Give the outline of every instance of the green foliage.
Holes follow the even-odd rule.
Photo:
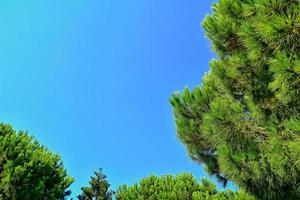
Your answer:
[[[116,199],[119,200],[170,200],[255,200],[254,198],[242,192],[233,192],[229,190],[228,191],[218,192],[215,185],[211,182],[205,179],[203,179],[201,183],[198,183],[196,179],[190,174],[185,173],[176,176],[168,175],[160,177],[154,176],[150,176],[141,180],[138,184],[131,186],[124,185],[119,188],[116,193]]]
[[[112,200],[112,198],[113,194],[115,193],[109,190],[110,185],[108,182],[106,175],[104,174],[102,169],[100,167],[99,171],[95,172],[94,171],[94,176],[91,177],[89,183],[89,187],[83,187],[81,188],[82,192],[78,197],[79,200]]]
[[[173,105],[178,137],[186,147],[191,158],[196,161],[204,164],[208,172],[216,177],[225,184],[227,180],[231,180],[241,188],[253,194],[262,199],[300,199],[300,134],[300,10],[300,1],[296,0],[221,0],[213,5],[213,14],[204,20],[203,25],[207,36],[212,42],[213,47],[219,58],[213,60],[210,64],[210,72],[205,75],[201,86],[190,91],[187,87],[182,93],[175,93],[169,101]]]
[[[0,124],[0,200],[37,200],[46,199],[51,200],[62,199],[71,193],[67,189],[73,181],[73,179],[67,175],[66,171],[63,166],[63,164],[59,156],[53,154],[48,150],[42,146],[32,137],[25,132],[21,131],[17,133],[10,125]]]

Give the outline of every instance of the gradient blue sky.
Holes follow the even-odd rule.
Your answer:
[[[172,93],[186,86],[193,87],[201,83],[201,78],[208,69],[208,63],[214,56],[200,26],[202,20],[211,10],[212,0],[185,1],[181,0],[48,0],[41,1],[33,0],[21,1],[0,1],[0,58],[0,93],[1,121],[12,124],[16,129],[27,130],[53,151],[61,154],[68,171],[76,180],[72,187],[73,195],[77,195],[81,186],[86,185],[92,172],[102,166],[114,189],[121,184],[126,183],[131,184],[150,174],[158,174],[191,172],[198,177],[205,176],[204,170],[189,159],[184,148],[176,138],[172,112],[168,100]]]

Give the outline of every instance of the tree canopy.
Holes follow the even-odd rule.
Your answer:
[[[221,0],[213,5],[213,14],[205,18],[203,24],[207,37],[211,40],[213,48],[218,58],[212,60],[210,64],[210,70],[204,77],[201,86],[196,87],[192,90],[185,88],[182,93],[176,93],[171,97],[170,101],[173,106],[178,138],[186,147],[191,158],[197,162],[203,163],[207,171],[225,184],[227,180],[231,180],[240,187],[262,199],[300,199],[300,193],[300,50],[300,1],[296,0]]]
[[[63,199],[71,193],[68,189],[73,180],[67,173],[59,156],[50,152],[49,150],[42,146],[32,137],[28,135],[28,133],[23,131],[17,132],[9,125],[4,124],[0,124],[0,200],[39,200],[43,199],[52,200]]]
[[[250,196],[243,192],[234,192],[229,190],[220,192],[218,192],[216,186],[211,182],[203,178],[200,184],[192,175],[187,173],[183,173],[176,176],[168,175],[162,176],[160,177],[152,175],[143,179],[138,183],[131,186],[124,185],[119,188],[116,193],[116,199],[119,200],[160,200],[164,199],[169,200],[254,200],[254,198]]]

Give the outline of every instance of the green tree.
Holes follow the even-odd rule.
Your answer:
[[[227,180],[231,180],[240,187],[262,199],[300,199],[300,41],[300,0],[220,0],[213,5],[213,14],[205,18],[203,25],[207,36],[212,42],[213,48],[218,58],[211,61],[210,70],[203,79],[202,85],[192,90],[186,89],[181,93],[175,93],[170,100],[173,106],[178,136],[181,141],[186,147],[191,158],[196,161],[204,164],[207,171],[225,184]]]
[[[26,132],[21,131],[17,133],[10,125],[0,124],[0,200],[39,200],[44,199],[53,200],[62,199],[71,193],[67,188],[72,184],[73,180],[67,173],[59,156],[52,153],[44,147],[40,145],[37,141]]]
[[[170,200],[254,200],[254,198],[242,192],[235,192],[228,190],[229,191],[218,192],[215,185],[209,181],[204,178],[201,183],[196,182],[198,181],[190,174],[184,173],[176,176],[168,175],[163,176],[159,177],[153,175],[143,179],[138,183],[131,186],[124,185],[119,188],[116,193],[116,199],[119,200]]]
[[[89,187],[83,187],[81,188],[82,192],[78,197],[79,200],[111,200],[114,193],[113,191],[109,190],[110,184],[108,183],[107,176],[104,174],[102,169],[100,167],[99,171],[95,172],[94,171],[94,176],[91,177],[89,183]]]

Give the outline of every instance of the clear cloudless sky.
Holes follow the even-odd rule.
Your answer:
[[[212,0],[198,0],[194,1],[178,0],[25,0],[0,1],[0,95],[1,121],[12,124],[17,130],[27,130],[52,151],[60,154],[68,171],[77,180],[71,187],[74,196],[79,194],[80,187],[86,185],[92,172],[102,166],[114,190],[123,183],[131,184],[150,174],[160,175],[170,173],[191,172],[199,178],[207,176],[202,167],[195,164],[188,157],[185,149],[176,137],[172,110],[168,100],[173,91],[181,90],[186,86],[193,87],[200,84],[204,73],[209,70],[208,64],[214,55],[201,27],[201,21],[211,10]]]

